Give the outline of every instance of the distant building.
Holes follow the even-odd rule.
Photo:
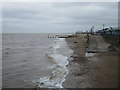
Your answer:
[[[119,37],[120,35],[120,26],[116,27],[111,27],[105,31],[105,35],[110,36]]]
[[[96,31],[96,33],[98,33],[102,35],[110,36],[119,37],[120,35],[120,26],[116,26],[118,27],[107,27],[101,30]]]
[[[82,32],[81,31],[77,31],[76,34],[81,34]]]

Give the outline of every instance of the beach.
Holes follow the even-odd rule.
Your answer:
[[[87,35],[85,34],[74,35],[66,38],[47,38],[48,34],[5,34],[3,35],[2,50],[2,66],[3,64],[2,73],[2,87],[5,88],[35,88],[114,88],[118,87],[118,52],[114,50],[110,49],[110,51],[98,53],[92,53],[90,54],[86,53],[87,47],[89,46],[87,42]],[[93,39],[92,42],[96,42]],[[53,36],[55,35],[54,33]]]
[[[66,88],[117,88],[118,86],[118,52],[114,50],[112,50],[105,52],[99,53],[95,53],[91,56],[86,57],[87,37],[87,36],[83,34],[81,34],[74,37],[68,38],[66,38],[66,40],[72,50],[74,51],[72,57],[71,55],[72,60],[69,60],[69,65],[68,63],[67,67],[69,71],[68,76],[67,74],[65,82],[63,82],[63,87]]]

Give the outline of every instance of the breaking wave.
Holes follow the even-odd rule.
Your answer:
[[[48,58],[50,62],[51,64],[52,62],[52,66],[48,66],[49,69],[53,69],[53,72],[52,70],[51,75],[43,77],[36,81],[37,83],[38,88],[63,88],[62,84],[65,80],[65,78],[68,73],[68,68],[67,70],[66,65],[68,65],[69,61],[67,60],[71,58],[70,57],[73,52],[67,45],[67,44],[64,38],[59,38],[55,40],[54,40],[53,44],[49,46],[50,48],[49,52],[46,53],[46,55]]]

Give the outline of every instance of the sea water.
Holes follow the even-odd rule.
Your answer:
[[[70,55],[73,53],[72,51],[67,44],[67,43],[64,38],[48,38],[48,34],[3,34],[2,37],[2,87],[5,88],[31,88],[35,87],[40,88],[63,88],[62,84],[65,80],[65,78],[69,71],[68,70],[65,66],[69,63],[68,59],[70,59]],[[56,34],[49,34],[53,36]]]

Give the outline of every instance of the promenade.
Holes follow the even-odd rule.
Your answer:
[[[90,35],[89,38],[88,42],[85,34],[77,35],[77,37],[67,38],[66,39],[66,40],[68,44],[71,48],[74,51],[72,56],[73,60],[69,60],[69,63],[67,67],[69,71],[68,75],[66,76],[65,81],[63,84],[64,87],[67,88],[117,88],[118,86],[118,62],[118,52],[114,50],[110,50],[109,45],[111,48],[110,44],[109,44],[104,40],[102,36],[97,35]],[[93,56],[86,57],[86,55],[85,54],[89,52],[86,52],[86,44],[87,46],[87,51],[88,49],[91,53],[94,52]],[[96,52],[98,53],[95,53]]]
[[[100,52],[104,52],[108,51],[108,49],[110,45],[110,44],[105,41],[102,36],[98,35],[89,35],[88,38],[88,43],[87,52],[94,53]]]

